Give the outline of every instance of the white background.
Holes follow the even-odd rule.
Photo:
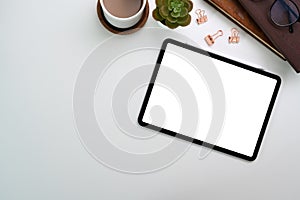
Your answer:
[[[74,84],[82,63],[92,49],[111,35],[100,26],[95,10],[96,0],[39,0],[17,1],[0,0],[0,89],[1,94],[0,107],[0,199],[8,200],[23,199],[142,199],[242,199],[299,199],[300,139],[300,78],[289,65],[242,31],[240,45],[230,45],[226,43],[228,34],[233,24],[203,1],[194,1],[196,8],[205,8],[210,23],[200,27],[194,23],[185,29],[187,35],[197,41],[202,48],[207,48],[203,38],[221,28],[226,34],[209,49],[252,64],[257,64],[281,76],[284,83],[258,159],[251,164],[217,152],[213,152],[205,160],[198,160],[199,146],[193,146],[184,157],[167,169],[154,173],[139,176],[119,173],[101,165],[90,156],[82,146],[75,131],[72,109],[72,96]],[[150,16],[146,26],[159,26]],[[294,31],[300,31],[297,24]],[[154,1],[150,1],[152,10]]]

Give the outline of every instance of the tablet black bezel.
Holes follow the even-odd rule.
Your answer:
[[[171,136],[175,136],[178,138],[200,145],[231,155],[249,161],[253,161],[257,158],[258,154],[271,114],[273,108],[278,94],[281,83],[281,79],[279,76],[262,70],[224,57],[184,43],[168,38],[163,42],[156,64],[143,102],[141,108],[138,118],[138,122],[140,126],[146,127],[151,129]],[[168,44],[172,44],[201,54],[230,64],[268,77],[276,80],[276,85],[268,108],[257,142],[252,156],[248,156],[243,154],[214,145],[208,143],[182,134],[178,133],[150,124],[146,123],[142,120],[149,101],[154,84],[166,49]]]

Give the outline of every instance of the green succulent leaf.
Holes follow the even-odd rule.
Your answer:
[[[176,23],[177,22],[177,18],[175,18],[170,15],[165,19],[167,20],[171,23]]]
[[[164,19],[159,13],[159,9],[157,6],[157,8],[153,10],[152,15],[155,20],[160,21],[164,20]]]
[[[183,7],[184,6],[184,2],[183,4],[182,0],[171,0],[168,5],[170,8],[174,9],[178,8],[176,9]]]
[[[180,13],[181,12],[181,8],[179,7],[175,7],[173,10],[173,12],[178,13],[179,12]]]
[[[165,25],[172,29],[174,29],[178,27],[179,25],[176,23],[172,23],[167,20],[166,20],[165,24],[167,24]]]
[[[170,11],[169,11],[167,6],[164,5],[159,8],[159,13],[161,16],[165,18],[169,15]]]
[[[171,12],[171,14],[170,15],[175,18],[176,18],[180,17],[180,13],[178,12]]]
[[[156,0],[156,6],[159,7],[166,5],[168,5],[168,0]]]
[[[177,3],[176,0],[170,0],[169,3],[173,8],[176,4]]]
[[[184,7],[185,8],[182,8],[180,13],[180,17],[184,17],[184,16],[188,15],[188,9]]]
[[[163,5],[163,0],[157,0],[155,1],[157,6],[159,6]]]
[[[190,24],[191,20],[191,16],[189,15],[184,16],[186,17],[179,18],[177,19],[177,23],[182,26],[186,26]]]
[[[189,13],[193,8],[193,3],[189,0],[183,0],[184,4],[184,8],[185,6],[188,10]]]

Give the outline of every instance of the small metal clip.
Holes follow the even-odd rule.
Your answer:
[[[204,38],[206,42],[209,46],[212,46],[215,42],[215,41],[218,37],[223,36],[223,32],[222,30],[218,30],[217,33],[216,33],[212,35],[208,35]]]
[[[205,15],[205,10],[198,9],[194,12],[197,14],[198,18],[196,20],[198,25],[202,24],[208,21],[207,15]]]
[[[231,36],[229,36],[228,41],[230,43],[239,43],[240,39],[239,35],[239,31],[235,28],[232,28],[231,31]]]

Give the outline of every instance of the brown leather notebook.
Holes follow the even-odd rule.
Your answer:
[[[268,38],[259,27],[253,20],[247,12],[239,2],[238,0],[204,0],[214,7],[223,14],[239,26],[268,48],[270,49],[279,56],[283,59],[285,59],[283,55],[279,52]]]
[[[259,1],[243,0],[239,0],[241,4],[248,12],[257,24],[264,32],[277,49],[281,52],[297,73],[300,73],[300,23],[298,22],[293,25],[294,32],[290,33],[288,27],[279,27],[273,23],[270,17],[270,9],[274,1],[275,0],[263,0]],[[292,0],[298,5],[296,6],[300,7],[300,0]]]

